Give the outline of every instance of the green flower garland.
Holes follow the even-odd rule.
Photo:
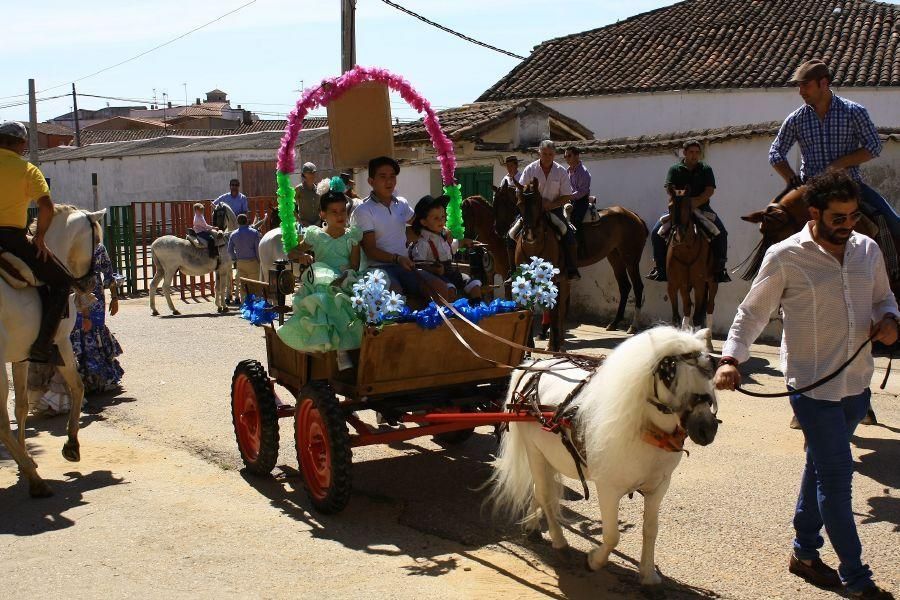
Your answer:
[[[299,241],[296,226],[296,219],[294,210],[295,204],[295,191],[291,183],[289,175],[280,171],[276,172],[278,204],[278,213],[281,220],[282,241],[285,253],[288,253],[299,245]]]
[[[462,202],[461,189],[461,184],[452,184],[443,187],[443,193],[450,198],[447,208],[447,227],[450,231],[455,239],[460,240],[465,237],[465,231],[461,207]]]

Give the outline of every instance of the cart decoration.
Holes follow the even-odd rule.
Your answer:
[[[369,81],[379,82],[398,92],[405,101],[420,113],[424,113],[424,125],[430,136],[440,162],[444,192],[450,199],[447,209],[447,225],[455,238],[462,239],[464,234],[461,206],[461,189],[454,179],[456,160],[452,141],[442,131],[436,114],[428,101],[417,92],[407,80],[382,68],[357,66],[340,76],[323,80],[319,85],[306,89],[298,101],[295,108],[288,116],[288,122],[277,157],[277,179],[278,208],[285,252],[289,252],[299,244],[296,228],[296,220],[294,214],[294,190],[289,177],[295,170],[294,147],[305,117],[311,110],[327,104],[358,84]]]
[[[553,278],[560,273],[559,269],[555,268],[553,264],[539,257],[532,256],[530,263],[521,263],[511,277],[512,281],[512,294],[515,301],[522,307],[531,309],[540,308],[547,310],[552,309],[556,304],[558,293],[558,288],[553,282]]]
[[[253,325],[257,326],[270,324],[277,318],[277,314],[273,307],[268,301],[263,298],[259,298],[252,294],[248,294],[239,309],[242,318],[249,321]]]
[[[405,305],[405,298],[396,292],[389,290],[388,285],[388,277],[383,271],[376,269],[365,274],[363,278],[353,285],[353,295],[351,299],[351,303],[357,315],[366,323],[370,325],[377,325],[393,316],[399,316]]]

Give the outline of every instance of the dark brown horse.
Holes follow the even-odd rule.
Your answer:
[[[576,225],[583,240],[584,252],[579,258],[578,267],[585,267],[608,258],[617,282],[620,295],[617,311],[607,329],[612,330],[617,328],[624,318],[625,307],[633,286],[635,294],[635,315],[627,332],[634,333],[639,323],[643,299],[643,285],[639,272],[640,258],[649,233],[645,222],[636,214],[620,206],[612,206],[599,212],[598,221]],[[479,239],[483,241],[494,235],[505,244],[505,236],[520,213],[520,208],[516,195],[516,190],[507,186],[505,181],[502,186],[494,189],[493,209],[494,213],[493,224],[486,219],[486,210],[481,209],[476,217],[474,207],[472,220],[464,216],[466,225],[478,233]],[[507,263],[509,269],[520,262],[511,255]],[[498,266],[495,272],[503,274]]]
[[[556,236],[556,232],[543,208],[543,200],[538,190],[538,185],[536,177],[534,182],[527,185],[523,191],[519,191],[517,205],[522,217],[522,230],[517,239],[514,257],[515,264],[527,263],[530,257],[537,256],[552,263],[561,272],[553,279],[558,288],[557,304],[550,312],[550,331],[548,349],[555,351],[561,350],[564,334],[565,315],[569,299],[570,283],[565,274],[564,254],[560,243]]]
[[[690,198],[683,196],[676,196],[669,209],[670,225],[672,231],[667,251],[666,270],[668,277],[668,295],[671,303],[673,324],[688,328],[692,326],[701,326],[710,327],[718,285],[715,281],[713,258],[709,242],[695,219]],[[707,348],[712,352],[711,333],[707,332]],[[681,299],[684,317],[680,316],[678,303],[679,295]]]
[[[510,269],[510,259],[505,241],[505,234],[508,228],[501,235],[495,226],[494,208],[480,195],[467,197],[462,204],[463,221],[467,230],[468,236],[486,245],[493,261],[493,273],[499,274],[504,280],[509,277]],[[491,280],[493,274],[489,271],[488,275]]]

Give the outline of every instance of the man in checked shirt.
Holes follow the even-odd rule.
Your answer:
[[[809,180],[805,194],[812,220],[796,234],[770,247],[729,331],[715,378],[717,389],[734,389],[742,381],[737,366],[749,358],[751,345],[769,322],[770,315],[781,305],[784,313],[780,368],[791,391],[807,386],[836,371],[861,345],[867,345],[859,356],[835,378],[803,394],[791,394],[790,403],[807,441],[806,462],[793,521],[795,536],[788,571],[814,584],[826,587],[845,586],[851,597],[884,599],[894,597],[874,584],[871,571],[861,558],[861,543],[857,533],[851,501],[852,459],[849,440],[869,407],[874,366],[867,337],[891,346],[898,338],[898,305],[891,290],[881,251],[873,240],[851,230],[859,218],[859,185],[844,171],[827,171]],[[838,572],[823,563],[819,557],[823,525],[840,562]]]
[[[900,236],[900,217],[881,195],[862,181],[859,166],[879,155],[882,149],[882,143],[865,107],[836,95],[830,90],[831,74],[827,64],[816,59],[800,64],[789,83],[798,84],[798,92],[806,104],[790,114],[783,123],[769,151],[769,162],[787,183],[796,187],[810,178],[829,169],[845,170],[861,187],[861,207],[870,219],[882,214],[895,240]],[[801,156],[799,177],[789,165],[787,155],[794,143],[799,143]]]

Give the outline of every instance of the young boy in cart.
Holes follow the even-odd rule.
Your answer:
[[[399,292],[427,297],[437,293],[446,298],[449,292],[447,283],[434,274],[417,268],[406,252],[409,236],[407,229],[414,217],[414,212],[405,198],[394,195],[400,167],[397,161],[387,156],[381,156],[368,161],[368,182],[372,189],[368,197],[353,211],[350,224],[363,232],[361,246],[367,258],[370,269],[376,268],[384,271],[391,281],[391,288]]]

